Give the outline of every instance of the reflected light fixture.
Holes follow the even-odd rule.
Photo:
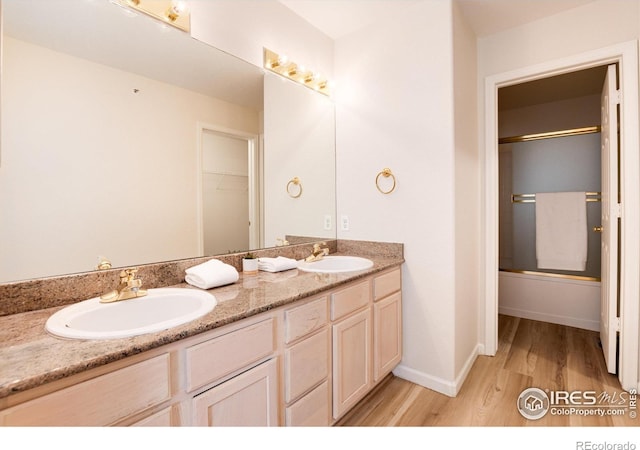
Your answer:
[[[190,32],[190,16],[187,1],[181,0],[111,0],[112,3],[140,12],[187,32]]]
[[[305,67],[297,64],[289,59],[286,55],[280,55],[266,48],[264,50],[264,68],[279,75],[310,88],[325,95],[330,96],[329,82],[318,73],[305,69]]]

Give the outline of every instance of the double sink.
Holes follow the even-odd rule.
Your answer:
[[[56,336],[73,339],[111,339],[122,338],[157,332],[178,326],[201,317],[212,311],[218,303],[215,296],[204,290],[185,288],[158,288],[148,290],[146,296],[110,303],[101,303],[99,296],[66,307],[53,314],[46,322],[46,330]],[[324,273],[343,273],[369,269],[374,265],[370,259],[353,256],[333,255],[314,262],[299,262],[298,269],[305,272]]]

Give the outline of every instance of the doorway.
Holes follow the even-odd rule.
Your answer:
[[[208,125],[199,125],[198,166],[199,191],[198,196],[200,254],[204,256],[244,251],[259,247],[260,223],[258,185],[259,187],[257,138],[252,135]]]
[[[639,306],[637,277],[640,257],[638,247],[640,230],[639,221],[640,204],[639,200],[638,133],[638,108],[637,42],[634,41],[539,65],[488,77],[485,84],[486,127],[485,132],[485,200],[484,216],[485,230],[485,343],[484,354],[494,355],[497,349],[499,241],[498,166],[498,138],[497,134],[498,114],[498,90],[503,87],[605,65],[618,64],[620,71],[620,84],[624,97],[635,100],[622,102],[620,110],[621,143],[620,147],[621,231],[620,278],[619,286],[620,304],[620,351],[618,376],[624,389],[638,389],[638,316]]]
[[[608,65],[578,71],[500,88],[498,93],[499,167],[499,313],[512,316],[598,331],[600,320],[601,288],[601,243],[604,237],[601,232],[601,95]],[[569,202],[570,211],[537,222],[542,205],[535,198],[545,192],[553,203],[568,198],[577,203]],[[555,245],[544,245],[545,239]]]

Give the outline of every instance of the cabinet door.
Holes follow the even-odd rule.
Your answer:
[[[371,308],[366,309],[344,320],[333,325],[333,418],[337,419],[366,394],[372,385],[371,374],[371,357],[372,353],[371,344]]]
[[[399,292],[375,303],[374,304],[374,383],[387,374],[400,362],[402,354],[401,305],[401,295]]]
[[[195,397],[193,401],[194,425],[199,426],[278,426],[278,393],[276,359],[271,359]]]

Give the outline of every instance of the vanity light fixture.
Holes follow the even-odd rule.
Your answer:
[[[165,16],[169,21],[174,22],[182,15],[187,11],[187,6],[185,1],[179,1],[173,0],[170,6],[165,12]]]
[[[147,15],[187,32],[190,32],[190,17],[187,2],[182,0],[111,0],[111,2],[120,6],[141,12]]]
[[[264,68],[286,78],[315,90],[325,95],[330,96],[329,82],[318,73],[304,68],[304,67],[292,61],[285,55],[279,55],[271,50],[264,48]]]

